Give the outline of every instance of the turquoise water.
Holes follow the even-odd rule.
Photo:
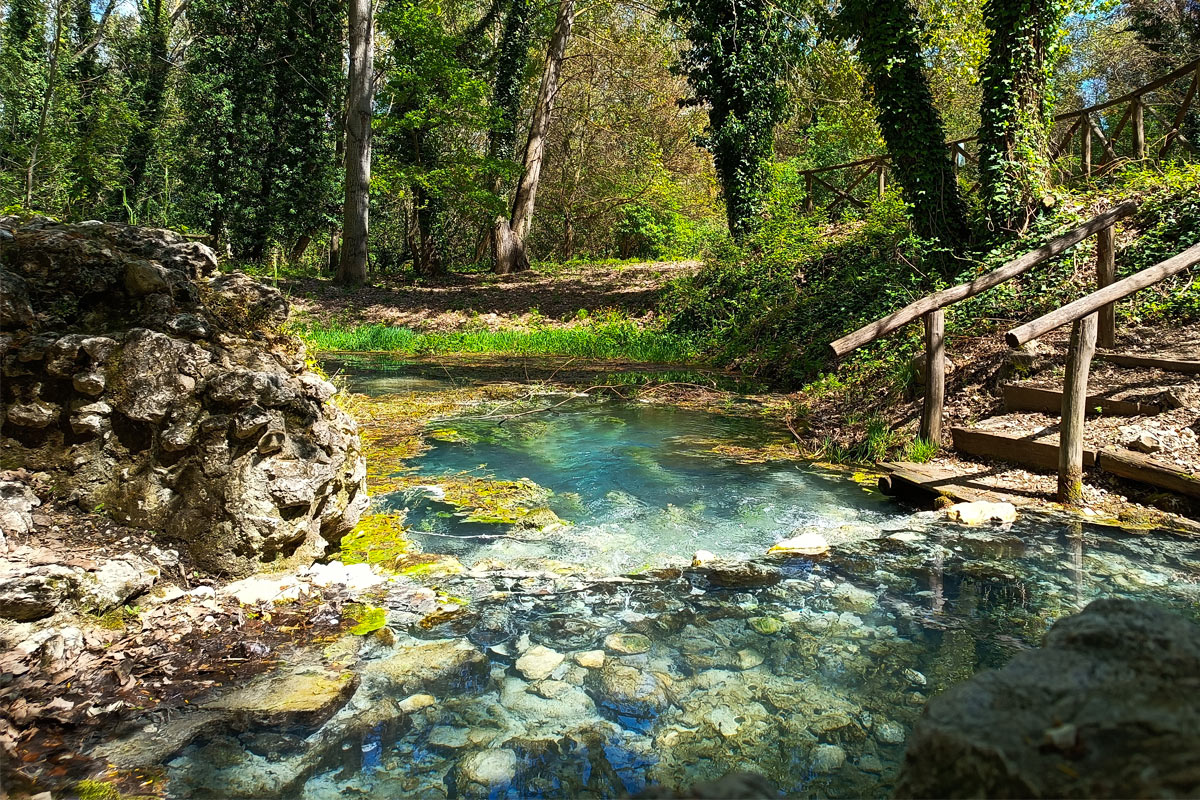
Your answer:
[[[376,499],[383,507],[408,508],[416,539],[430,552],[452,552],[478,572],[440,580],[439,591],[471,600],[466,613],[431,627],[396,609],[388,618],[398,644],[364,643],[361,684],[349,707],[318,731],[287,731],[304,757],[262,753],[260,728],[197,741],[168,765],[175,797],[226,797],[238,786],[271,787],[277,796],[322,800],[337,797],[625,797],[656,785],[680,789],[735,772],[756,772],[789,797],[886,797],[899,770],[906,737],[930,696],[980,670],[1005,664],[1017,651],[1036,646],[1052,622],[1103,596],[1139,597],[1200,617],[1200,543],[1164,534],[1135,535],[1064,518],[1025,514],[1012,526],[974,530],[894,503],[844,476],[797,463],[741,464],[710,452],[715,441],[751,447],[786,436],[757,420],[632,403],[558,397],[540,400],[542,412],[509,419],[462,419],[437,423],[457,432],[415,462],[427,487]],[[552,492],[545,502],[566,524],[535,530],[463,522],[437,495],[438,478],[467,472],[503,479],[529,478]],[[370,665],[435,641],[458,642],[486,662],[420,686],[373,681]],[[736,565],[751,562],[770,575],[763,585],[723,588],[713,575],[685,569],[694,550],[704,548]],[[835,546],[826,557],[767,561],[766,547],[797,529],[821,531]],[[419,692],[430,695],[429,705],[375,719],[385,710]],[[547,675],[529,671],[519,659],[532,651],[554,662]]]

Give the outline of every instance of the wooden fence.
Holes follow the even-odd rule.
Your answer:
[[[1137,208],[1135,201],[1125,201],[993,271],[980,276],[969,283],[948,288],[926,296],[831,343],[830,352],[835,358],[839,358],[920,318],[924,318],[925,328],[926,382],[920,434],[927,441],[941,442],[945,377],[944,308],[999,285],[1028,271],[1037,265],[1077,244],[1093,234],[1099,236],[1097,279],[1099,288],[1120,285],[1112,283],[1112,226],[1118,221],[1133,214]]]
[[[1200,153],[1200,143],[1190,141],[1182,132],[1183,123],[1200,90],[1200,58],[1129,93],[1103,103],[1056,115],[1052,128],[1050,154],[1056,181],[1062,183],[1082,177],[1093,177],[1127,161],[1165,157],[1174,145],[1181,145]],[[868,206],[868,189],[881,197],[886,190],[890,157],[881,155],[853,162],[802,171],[805,185],[804,213],[815,213],[819,206],[829,213],[847,205],[862,209]],[[947,142],[955,168],[968,187],[977,184],[978,136]],[[1187,86],[1181,95],[1178,89]]]

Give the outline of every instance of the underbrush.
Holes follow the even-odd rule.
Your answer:
[[[662,305],[666,331],[684,338],[719,364],[736,366],[781,388],[804,388],[814,394],[849,391],[852,386],[901,386],[910,379],[909,359],[920,350],[921,325],[910,325],[850,355],[840,367],[832,363],[828,343],[939,288],[970,281],[1130,196],[1143,203],[1135,217],[1123,223],[1118,239],[1118,276],[1123,276],[1152,265],[1200,241],[1200,164],[1134,165],[1066,195],[1019,240],[987,240],[981,232],[975,247],[959,255],[911,233],[906,205],[891,192],[852,221],[831,222],[798,214],[803,202],[788,183],[778,192],[762,230],[741,245],[725,244],[698,273],[673,281]],[[953,338],[995,334],[1059,307],[1095,288],[1094,237],[1022,276],[946,309],[946,328],[953,358]],[[1200,318],[1200,281],[1195,270],[1151,288],[1118,305],[1119,321],[1146,323],[1169,320],[1173,325]]]
[[[311,349],[322,351],[387,352],[399,355],[478,354],[556,356],[662,363],[682,363],[694,360],[697,354],[689,342],[680,336],[659,330],[641,328],[629,320],[609,320],[576,327],[537,327],[532,329],[503,331],[473,330],[446,332],[418,332],[408,328],[374,324],[355,326],[308,324],[295,327],[292,331],[305,340]]]

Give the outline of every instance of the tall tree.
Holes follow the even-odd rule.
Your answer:
[[[738,240],[758,227],[771,184],[775,126],[787,116],[788,96],[782,82],[786,70],[788,49],[804,38],[801,32],[793,30],[790,36],[784,34],[785,16],[777,4],[768,0],[668,0],[662,8],[663,16],[681,25],[691,46],[681,54],[677,69],[686,77],[694,95],[685,102],[695,106],[709,106],[709,126],[698,142],[712,153],[721,186],[730,233]]]
[[[334,126],[341,95],[341,2],[333,0],[192,0],[188,13],[195,40],[190,49],[182,99],[188,150],[185,164],[190,216],[211,234],[228,240],[241,256],[256,260],[276,245],[294,251],[296,243],[328,219],[336,186]]]
[[[547,50],[546,64],[535,104],[523,161],[523,169],[515,191],[509,216],[497,218],[493,233],[494,270],[498,275],[529,269],[529,260],[525,246],[526,238],[533,220],[537,192],[544,161],[546,141],[559,84],[559,78],[575,15],[575,0],[560,0],[557,17]]]
[[[936,236],[951,246],[963,242],[967,236],[966,210],[960,194],[950,155],[945,145],[946,133],[925,73],[921,47],[921,26],[915,10],[908,0],[847,0],[842,7],[838,26],[843,35],[857,38],[856,54],[865,68],[878,123],[887,146],[895,175],[906,200],[913,208],[913,224],[925,236]]]
[[[1017,233],[1025,230],[1045,195],[1049,177],[1049,131],[1053,98],[1049,85],[1057,53],[1060,31],[1069,4],[1064,0],[984,0],[984,21],[990,33],[989,47],[980,78],[983,89],[979,138],[982,193],[989,224],[994,230]]]
[[[371,172],[371,144],[374,97],[374,14],[371,0],[349,0],[349,72],[345,126],[345,195],[341,257],[336,278],[338,283],[350,285],[362,284],[367,280],[369,217],[369,188]]]
[[[167,82],[171,66],[168,50],[172,16],[165,0],[141,0],[138,5],[139,25],[134,38],[135,60],[132,65],[134,128],[129,140],[124,159],[125,180],[113,188],[115,204],[125,206],[133,222],[146,215],[145,183],[153,149],[159,140],[167,96]]]
[[[45,21],[47,9],[43,0],[11,0],[4,21],[3,36],[0,40],[0,120],[4,133],[0,140],[0,159],[8,180],[13,186],[9,193],[26,201],[27,172],[31,159],[31,146],[38,128],[40,104],[49,82],[47,66],[48,56]]]

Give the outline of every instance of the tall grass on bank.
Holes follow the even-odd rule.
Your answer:
[[[417,332],[408,328],[374,324],[347,327],[336,324],[311,324],[296,327],[293,332],[305,339],[311,348],[321,351],[388,352],[400,355],[478,354],[556,356],[663,363],[684,363],[695,359],[698,353],[682,337],[654,329],[643,329],[629,321],[616,321],[569,328],[538,328],[530,330],[499,331]]]

